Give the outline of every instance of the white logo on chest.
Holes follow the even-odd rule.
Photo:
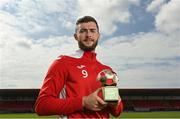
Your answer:
[[[85,67],[85,65],[80,65],[76,67],[79,69],[81,69]]]
[[[87,67],[84,65],[80,65],[76,67],[79,69],[81,69],[81,73],[83,77],[83,78],[87,78],[88,76],[88,72],[84,69],[83,68]]]

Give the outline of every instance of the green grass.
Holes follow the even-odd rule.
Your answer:
[[[37,114],[33,113],[17,113],[13,114],[0,114],[0,118],[19,118],[17,119],[22,118],[32,118],[41,119],[45,118],[50,119],[56,119],[59,117],[57,116],[38,116]]]
[[[164,111],[162,112],[124,112],[119,116],[122,118],[180,118],[180,112],[176,111],[178,112],[174,111]]]
[[[180,112],[168,111],[164,111],[162,112],[123,112],[120,116],[119,118],[180,118]],[[0,114],[0,118],[2,119],[3,118],[15,118],[13,119],[17,118],[16,119],[22,118],[41,119],[47,118],[48,119],[56,119],[59,117],[57,116],[39,116],[33,113],[34,114],[29,113],[25,114],[27,113],[20,114],[16,113],[18,114]]]

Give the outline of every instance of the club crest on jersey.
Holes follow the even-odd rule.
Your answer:
[[[79,69],[81,69],[85,67],[85,65],[80,65],[76,67]]]
[[[78,65],[77,68],[81,70],[81,73],[83,78],[87,78],[88,76],[88,72],[83,68],[87,67],[84,65]]]

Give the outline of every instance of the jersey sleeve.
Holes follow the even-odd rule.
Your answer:
[[[112,115],[116,117],[118,117],[121,113],[123,110],[123,104],[122,100],[119,100],[117,106],[110,106],[109,110]]]
[[[68,73],[66,66],[67,66],[63,57],[61,57],[53,62],[48,71],[45,78],[42,86],[40,90],[39,95],[36,101],[35,106],[35,110],[38,115],[63,115],[77,111],[83,110],[82,101],[82,97],[77,97],[62,99],[59,98],[59,94],[62,90],[64,87]]]

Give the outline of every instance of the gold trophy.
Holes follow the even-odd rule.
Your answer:
[[[117,86],[116,87],[118,80],[117,75],[115,73],[108,69],[105,69],[103,70],[98,74],[97,79],[98,80],[102,83],[103,89],[102,87],[103,97],[104,101],[113,102],[114,102],[118,101],[119,97],[119,92]]]

